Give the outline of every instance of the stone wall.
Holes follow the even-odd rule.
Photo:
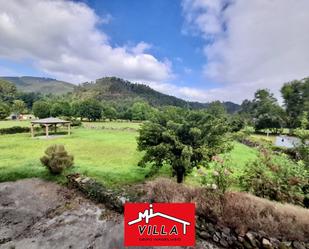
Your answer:
[[[277,249],[309,249],[309,243],[302,242],[296,241],[282,241],[276,238],[271,238],[266,234],[262,232],[256,232],[250,231],[244,234],[238,234],[230,228],[217,225],[209,222],[197,216],[196,225],[196,232],[198,237],[205,240],[214,242],[224,248],[254,249],[254,248]]]
[[[88,197],[100,203],[104,203],[106,207],[119,213],[123,213],[123,207],[124,203],[129,201],[133,201],[134,197],[130,198],[125,193],[107,188],[107,187],[88,177],[84,177],[77,174],[69,175],[67,177],[69,183],[69,187],[74,187],[82,192]]]

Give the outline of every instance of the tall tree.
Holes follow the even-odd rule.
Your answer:
[[[116,109],[112,106],[108,104],[105,104],[103,108],[104,119],[105,118],[106,118],[110,120],[114,120],[117,119],[117,113]]]
[[[270,90],[264,89],[260,89],[255,93],[255,97],[253,101],[253,107],[254,125],[256,130],[270,129],[276,132],[284,126],[284,111],[279,105],[276,98],[274,98],[273,94],[268,91]]]
[[[239,113],[241,116],[249,121],[251,121],[253,117],[254,113],[254,105],[252,101],[247,99],[245,99],[242,103],[240,107]]]
[[[81,102],[79,108],[81,110],[79,110],[81,118],[86,118],[90,121],[95,121],[102,118],[102,106],[100,102],[94,99],[89,99]]]
[[[0,120],[4,119],[9,116],[10,112],[10,110],[9,106],[5,103],[0,101]]]
[[[7,81],[0,79],[0,101],[6,102],[9,103],[13,103],[11,102],[15,99],[17,91],[15,85]]]
[[[57,117],[61,116],[65,116],[70,117],[71,115],[71,107],[69,103],[65,101],[60,101],[52,104],[51,109],[51,116]]]
[[[209,113],[216,116],[221,117],[227,115],[226,109],[225,108],[223,104],[219,101],[213,101],[215,102],[211,102],[207,108],[208,113]]]
[[[18,115],[23,114],[21,113],[25,112],[26,108],[26,105],[24,101],[20,100],[14,100],[13,103],[12,107],[12,111]]]
[[[291,82],[285,83],[283,87],[281,89],[282,97],[283,97],[286,110],[288,117],[288,124],[290,128],[295,128],[300,126],[301,124],[301,115],[305,112],[309,112],[309,78],[306,78],[300,81],[296,80]]]
[[[193,167],[205,164],[210,161],[212,156],[224,152],[231,148],[227,135],[229,129],[224,120],[204,111],[192,111],[169,107],[158,113],[148,122],[143,123],[138,139],[138,149],[146,152],[138,165],[143,166],[150,162],[155,173],[163,164],[167,164],[171,166],[173,174],[177,176],[177,182],[182,182],[185,175],[189,173]]]
[[[36,101],[33,105],[33,112],[36,117],[41,118],[46,118],[50,116],[50,111],[51,107],[49,103],[45,101]]]
[[[132,117],[133,120],[145,120],[149,119],[152,115],[153,113],[153,109],[148,103],[144,102],[138,102],[134,103],[131,109]]]
[[[33,103],[37,101],[42,98],[42,97],[40,93],[32,92],[27,93],[23,92],[18,92],[17,95],[17,99],[23,100],[25,102],[26,106],[28,109],[32,109],[33,105]]]

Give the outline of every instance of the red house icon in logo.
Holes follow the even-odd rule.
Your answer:
[[[154,213],[152,204],[150,204],[150,206],[149,210],[145,210],[144,213],[140,212],[138,218],[135,220],[128,222],[128,225],[132,225],[141,222],[144,218],[147,225],[148,224],[150,219],[155,217],[158,216],[163,217],[163,218],[183,224],[183,233],[185,236],[186,232],[186,226],[190,225],[190,222],[185,221],[159,212]]]
[[[195,205],[191,203],[156,203],[152,204],[142,203],[125,203],[125,246],[194,246],[195,242]]]

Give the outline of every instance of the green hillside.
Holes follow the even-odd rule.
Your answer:
[[[83,83],[77,86],[70,83],[49,78],[25,76],[21,77],[0,77],[2,79],[13,83],[19,92],[36,92],[44,94],[54,94],[61,95],[69,92],[73,92],[73,96],[77,99],[96,98],[94,99],[109,101],[120,101],[133,102],[137,99],[145,101],[155,107],[168,105],[182,107],[187,107],[195,109],[207,108],[209,104],[205,103],[185,101],[185,100],[159,92],[146,85],[134,83],[115,77],[107,77],[98,79],[94,82],[89,82]],[[223,104],[229,113],[233,113],[239,110],[240,106],[237,104],[230,102],[223,102]]]
[[[127,100],[129,101],[138,98],[148,102],[154,106],[164,106],[169,105],[183,107],[189,107],[195,109],[207,108],[208,104],[209,103],[190,102],[183,100],[179,98],[161,93],[153,89],[146,85],[142,84],[132,83],[128,81],[114,77],[105,77],[90,83],[89,82],[81,84],[75,88],[74,92],[75,98],[95,98],[99,100],[113,101],[122,100]],[[239,109],[239,105],[231,102],[223,102],[224,106],[226,107],[227,111],[231,113],[236,111]]]
[[[74,85],[70,83],[49,78],[35,77],[27,76],[24,76],[20,77],[0,77],[3,79],[8,81],[12,83],[16,86],[19,91],[26,92],[39,92],[43,94],[62,94],[66,93],[71,92],[73,91],[75,86]]]

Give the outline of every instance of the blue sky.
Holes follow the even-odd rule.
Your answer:
[[[201,74],[203,65],[205,62],[205,57],[199,52],[203,49],[204,43],[202,37],[182,34],[183,20],[182,10],[180,1],[169,1],[165,0],[147,1],[136,0],[128,1],[119,0],[107,1],[99,1],[89,0],[85,2],[94,9],[99,15],[103,16],[109,14],[111,15],[111,20],[109,24],[101,27],[111,38],[111,43],[115,46],[119,45],[134,44],[143,41],[152,45],[151,52],[153,55],[161,60],[168,59],[173,63],[174,72],[177,76],[174,81],[181,85],[194,85],[208,88]]]
[[[308,0],[300,0],[296,3],[292,0],[215,0],[48,0],[0,1],[0,75],[27,75],[51,77],[77,84],[106,76],[116,76],[135,82],[145,83],[162,92],[190,100],[205,102],[216,100],[240,102],[246,98],[252,98],[255,91],[260,88],[268,88],[280,99],[280,88],[284,82],[308,76],[309,62],[307,48],[309,41],[309,16],[306,11],[309,7]]]

